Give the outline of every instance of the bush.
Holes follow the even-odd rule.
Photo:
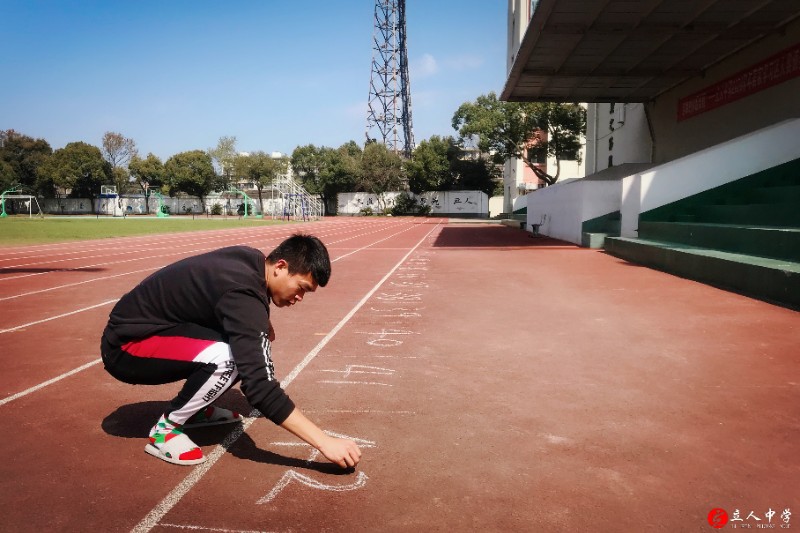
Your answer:
[[[391,214],[394,216],[426,216],[430,214],[431,206],[422,204],[414,197],[407,193],[402,193],[396,197],[394,205],[391,210]]]
[[[360,214],[363,216],[373,216],[374,214],[373,209],[370,207],[365,207],[360,210]]]
[[[211,210],[211,215],[222,215],[223,211],[223,206],[219,203],[217,202],[212,205]]]

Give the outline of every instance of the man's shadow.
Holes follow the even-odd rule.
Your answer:
[[[124,438],[147,439],[150,429],[167,408],[169,401],[146,401],[121,406],[104,418],[101,424],[102,429],[109,435]],[[315,471],[331,475],[345,475],[353,473],[353,468],[344,469],[330,462],[310,461],[281,455],[271,451],[259,448],[247,433],[242,433],[227,451],[236,457],[257,462]],[[230,433],[237,430],[240,425],[227,424],[202,428],[187,429],[186,432],[198,446],[211,446],[222,443]],[[231,389],[214,404],[246,415],[252,410],[238,389]]]

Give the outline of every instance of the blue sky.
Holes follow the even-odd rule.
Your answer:
[[[135,140],[142,156],[152,152],[164,160],[177,152],[214,147],[221,136],[236,136],[239,151],[291,152],[296,146],[309,143],[336,147],[351,139],[363,144],[372,56],[374,0],[302,1],[208,1],[204,0],[70,1],[0,0],[0,33],[4,44],[0,59],[0,127],[47,140],[55,150],[75,140],[100,146],[104,132],[115,131]],[[416,142],[434,135],[454,135],[450,120],[459,105],[489,91],[501,92],[505,78],[506,0],[406,0],[406,12],[414,131]]]

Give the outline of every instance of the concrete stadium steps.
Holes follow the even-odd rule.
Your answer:
[[[800,262],[800,228],[734,224],[640,221],[638,234],[641,239],[668,242],[756,256]]]
[[[787,203],[724,205],[709,205],[699,208],[695,216],[698,222],[711,222],[731,224],[750,224],[776,226],[800,226],[800,202],[785,202]]]
[[[614,256],[673,274],[776,303],[800,309],[800,263],[791,261],[761,257],[693,246],[672,242],[651,240],[639,238],[608,237],[605,241],[605,250]]]
[[[596,249],[603,248],[605,239],[610,236],[620,236],[621,232],[621,216],[620,211],[615,211],[590,220],[582,222],[582,239],[581,246]]]
[[[794,160],[741,179],[640,214],[637,239],[606,237],[604,247],[610,254],[668,272],[792,307],[800,308],[800,160]]]

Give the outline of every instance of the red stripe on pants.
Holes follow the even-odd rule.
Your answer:
[[[133,356],[145,358],[154,358],[184,361],[191,361],[195,360],[197,356],[209,346],[216,343],[217,341],[198,339],[186,337],[172,336],[170,337],[154,336],[138,341],[132,341],[120,347],[126,352]]]

